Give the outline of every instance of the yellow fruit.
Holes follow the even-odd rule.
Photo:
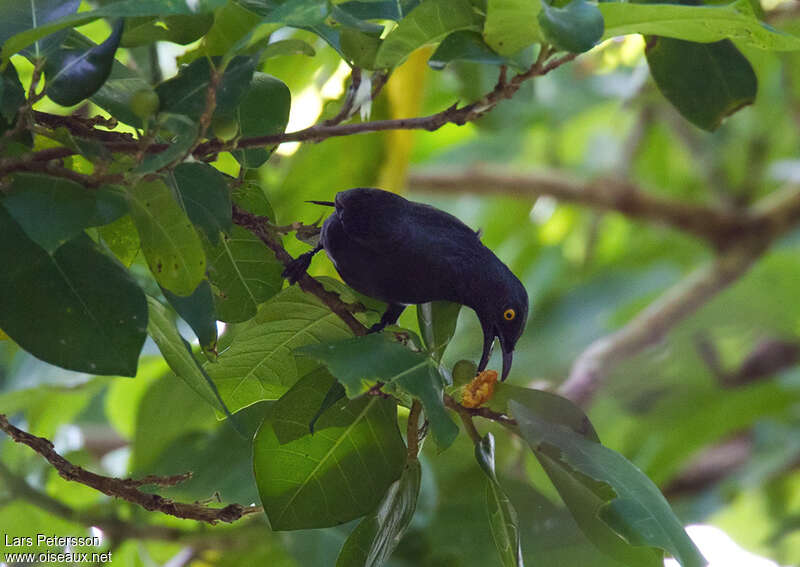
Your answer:
[[[134,114],[141,119],[146,119],[154,115],[158,112],[160,105],[160,100],[158,94],[151,89],[140,89],[131,96],[129,105]]]

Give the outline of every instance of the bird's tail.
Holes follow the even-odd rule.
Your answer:
[[[307,203],[317,204],[318,205],[334,207],[335,203],[332,201],[324,201],[312,200],[308,200]]]

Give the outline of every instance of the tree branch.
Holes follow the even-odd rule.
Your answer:
[[[687,203],[658,196],[643,190],[632,183],[618,178],[604,178],[588,182],[573,179],[562,174],[548,173],[513,174],[484,168],[472,168],[456,172],[411,173],[408,184],[416,190],[428,190],[448,192],[510,195],[531,198],[545,195],[553,197],[561,201],[585,205],[598,210],[615,211],[632,218],[655,222],[676,228],[707,240],[719,249],[724,249],[744,233],[753,232],[763,226],[761,220],[750,212],[700,204]]]
[[[138,505],[149,511],[156,510],[175,517],[214,524],[220,521],[231,523],[246,515],[262,511],[259,507],[247,507],[237,504],[231,504],[223,508],[213,508],[198,504],[179,503],[155,494],[140,491],[138,487],[142,485],[143,481],[110,477],[93,473],[73,464],[55,451],[52,442],[45,438],[34,436],[10,424],[6,416],[0,413],[0,429],[10,436],[15,442],[26,445],[44,457],[56,470],[62,478],[88,486],[109,496],[119,498]],[[167,481],[174,481],[180,477],[170,477]],[[148,477],[152,481],[158,477]],[[160,478],[158,484],[165,480]]]
[[[588,403],[616,365],[622,360],[663,339],[669,330],[742,276],[776,239],[796,224],[800,218],[800,189],[788,188],[766,198],[747,212],[754,221],[749,230],[736,235],[732,244],[713,261],[695,271],[671,288],[619,330],[592,343],[574,362],[568,378],[560,387],[559,392],[579,405]]]

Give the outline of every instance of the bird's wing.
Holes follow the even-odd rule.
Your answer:
[[[378,203],[366,198],[350,198],[338,212],[347,235],[363,246],[379,253],[391,252],[401,248],[415,247],[428,248],[434,240],[457,241],[464,243],[478,241],[477,233],[471,229],[454,216],[424,204],[410,202],[404,199],[393,199]]]

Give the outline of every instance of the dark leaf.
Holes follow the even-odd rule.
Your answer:
[[[178,296],[163,287],[161,290],[167,300],[180,316],[193,330],[204,350],[212,351],[216,348],[217,338],[216,314],[214,303],[214,297],[208,280],[203,280],[190,296]]]
[[[0,124],[4,121],[9,126],[13,123],[18,111],[25,104],[25,91],[20,81],[15,67],[10,63],[3,72],[0,81]]]
[[[46,85],[46,93],[53,101],[64,106],[72,106],[95,94],[108,78],[111,72],[115,54],[122,35],[123,21],[119,20],[115,25],[110,35],[103,43],[83,51],[68,49],[58,51],[48,57],[45,65]]]
[[[29,239],[4,208],[0,208],[0,263],[4,268],[0,273],[0,327],[22,347],[42,360],[64,368],[96,374],[119,374],[133,377],[135,373],[148,319],[145,297],[128,272],[102,253],[87,235],[81,235],[63,245],[52,256]]]
[[[250,87],[242,98],[237,110],[237,118],[239,122],[241,135],[245,138],[283,133],[288,122],[291,96],[289,89],[281,80],[264,73],[256,72],[253,76]],[[243,167],[252,168],[261,166],[269,157],[271,151],[264,148],[255,148],[236,151],[233,154]]]
[[[603,15],[595,5],[583,0],[573,0],[562,8],[550,6],[546,0],[542,2],[542,9],[538,16],[539,27],[547,40],[560,49],[575,53],[581,53],[589,50],[602,39],[604,28]]]
[[[650,36],[647,40],[646,54],[651,73],[660,91],[686,119],[702,129],[712,131],[718,127],[727,116],[754,102],[758,89],[757,79],[751,64],[729,39],[711,43],[696,43],[670,38]]]
[[[215,246],[218,242],[220,232],[229,232],[232,226],[230,190],[224,176],[215,168],[207,164],[196,162],[194,163],[182,163],[173,170],[172,176],[179,198],[191,221],[204,230],[205,234]]]
[[[194,61],[179,71],[178,75],[160,84],[156,87],[161,103],[161,110],[185,115],[194,120],[198,120],[205,109],[207,93],[211,72],[211,64],[206,57]],[[217,90],[215,116],[229,116],[233,114],[242,97],[248,90],[255,67],[255,58],[240,56],[231,60],[225,69]]]
[[[199,129],[196,123],[182,114],[159,114],[159,138],[169,146],[164,150],[156,153],[148,154],[134,170],[135,173],[148,173],[157,171],[176,161],[182,160],[185,155],[189,152],[197,140]]]
[[[334,380],[326,371],[318,370],[302,379],[276,403],[256,435],[253,452],[255,474],[262,502],[273,530],[288,530],[334,526],[364,515],[377,505],[391,484],[401,475],[406,450],[397,425],[396,405],[392,400],[368,396],[353,400],[343,399],[322,415],[312,436],[307,425]]]
[[[337,559],[336,567],[381,567],[388,561],[410,524],[415,512],[420,489],[421,469],[419,461],[415,459],[406,463],[401,477],[390,486],[377,508],[363,519],[347,539]]]
[[[436,361],[440,361],[447,346],[454,334],[461,305],[456,303],[444,301],[431,302],[417,305],[417,318],[422,337],[428,350]]]
[[[396,21],[402,18],[398,2],[386,1],[377,1],[373,2],[369,1],[351,0],[338,5],[339,9],[347,12],[354,17],[363,20],[392,20]]]
[[[70,180],[39,174],[22,173],[15,176],[8,195],[2,200],[2,204],[27,235],[31,239],[51,254],[63,244],[78,235],[87,227],[102,225],[112,222],[127,212],[127,204],[123,193],[111,186],[104,186],[95,190],[88,189]]]
[[[214,22],[214,15],[210,13],[202,13],[198,14],[186,15],[180,14],[160,18],[153,16],[147,17],[133,18],[126,20],[124,32],[121,42],[122,47],[132,47],[149,44],[158,41],[167,41],[183,45],[189,44],[203,37],[208,31]]]
[[[467,30],[452,33],[444,39],[427,62],[433,69],[441,70],[449,63],[455,61],[467,61],[495,65],[511,65],[519,67],[513,60],[495,53],[484,41],[480,33]]]

